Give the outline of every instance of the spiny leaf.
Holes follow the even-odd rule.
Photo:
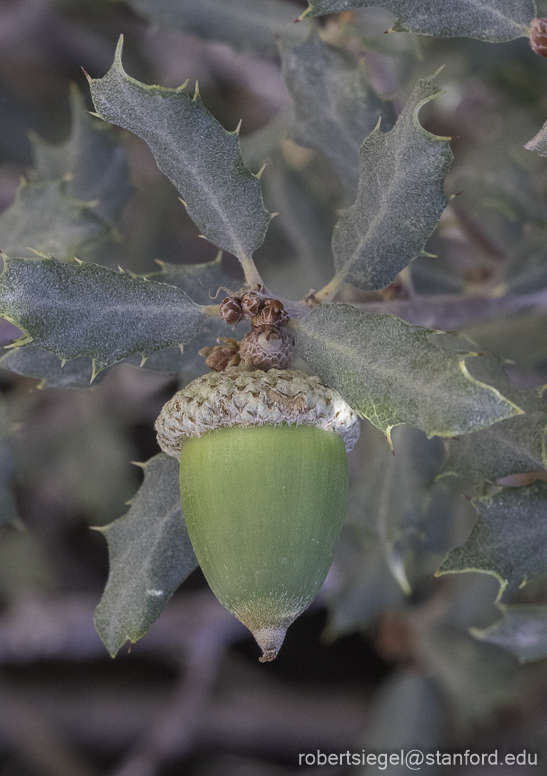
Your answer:
[[[472,571],[490,574],[496,577],[500,584],[499,598],[507,588],[512,589],[524,585],[531,578],[547,571],[547,483],[537,482],[528,486],[503,488],[497,494],[474,500],[479,517],[467,541],[461,546],[450,551],[437,574],[456,573]]]
[[[222,263],[222,257],[220,253],[214,261],[198,264],[174,264],[159,261],[160,270],[146,275],[147,279],[157,281],[180,288],[196,302],[203,305],[218,304],[227,294],[226,288],[237,291],[242,281],[238,281],[224,270]],[[216,298],[215,295],[221,288],[225,289]]]
[[[197,333],[206,317],[205,312],[182,291],[168,285],[131,277],[94,264],[65,265],[53,259],[37,260],[8,259],[0,279],[0,313],[29,335],[20,344],[32,343],[66,360],[88,355],[94,362],[94,372],[136,353],[146,356],[156,350],[187,341]]]
[[[61,180],[37,183],[23,183],[18,190],[15,201],[11,207],[0,215],[0,250],[7,256],[28,255],[34,250],[50,256],[54,255],[63,260],[71,258],[88,244],[104,237],[110,229],[87,203],[71,199],[66,192],[66,183]]]
[[[359,450],[360,476],[350,494],[347,522],[361,532],[372,531],[381,543],[382,549],[392,574],[406,594],[410,594],[415,579],[423,573],[423,562],[427,556],[437,552],[437,560],[432,562],[428,573],[432,573],[437,567],[439,560],[450,545],[441,541],[440,549],[437,542],[447,531],[452,512],[445,487],[435,481],[443,461],[443,442],[438,438],[428,440],[422,432],[407,426],[397,427],[393,433],[393,455],[385,439],[376,429],[369,426],[363,430]],[[431,534],[431,526],[435,526],[435,538]]]
[[[126,74],[121,63],[122,39],[120,39],[113,66],[103,78],[90,81],[91,92],[97,110],[104,119],[130,130],[144,139],[150,147],[159,167],[179,190],[189,213],[205,237],[220,248],[236,255],[244,262],[262,243],[271,217],[264,207],[258,178],[249,171],[241,156],[237,132],[227,132],[206,109],[196,90],[193,100],[184,86],[176,89],[144,85]]]
[[[91,381],[93,374],[93,365],[90,358],[80,357],[63,363],[56,355],[41,348],[30,345],[20,348],[10,349],[0,357],[0,367],[19,374],[41,380],[40,388],[67,387],[89,387],[100,382],[110,369],[105,369]],[[141,366],[147,370],[171,373],[183,373],[185,382],[201,375],[205,368],[204,358],[198,354],[200,349],[216,344],[217,337],[230,336],[232,332],[220,318],[208,318],[199,332],[183,347],[169,347],[153,352],[142,365],[140,356],[131,357],[123,362],[137,367]],[[142,276],[149,280],[161,282],[181,289],[190,295],[193,300],[203,304],[212,304],[213,293],[223,286],[234,289],[238,287],[239,282],[225,272],[220,255],[214,261],[195,265],[175,265],[160,261],[161,270]],[[245,324],[238,327],[238,336],[244,336],[248,328]]]
[[[509,605],[497,604],[503,614],[502,618],[486,629],[471,628],[471,633],[477,638],[503,647],[513,654],[522,663],[543,659],[547,657],[547,606],[528,604],[521,604]]]
[[[418,120],[419,108],[442,92],[430,82],[433,76],[419,81],[392,130],[382,135],[379,126],[365,139],[360,152],[360,173],[357,200],[341,217],[333,232],[333,249],[337,273],[348,282],[366,290],[380,289],[390,284],[396,276],[414,258],[421,254],[448,200],[444,190],[444,179],[453,158],[447,138],[436,136],[423,129]]]
[[[63,366],[63,361],[53,353],[32,345],[10,349],[0,357],[0,367],[20,375],[41,380],[39,388],[68,387],[90,387],[93,375],[93,364],[90,358],[81,357],[68,361]],[[103,370],[95,378],[92,384],[98,384],[108,372],[108,368]]]
[[[460,477],[466,493],[470,495],[483,495],[487,482],[493,483],[507,476],[547,469],[547,456],[545,444],[545,437],[547,430],[547,405],[542,398],[543,390],[520,391],[513,386],[499,360],[491,355],[486,355],[469,362],[469,370],[476,379],[492,383],[509,399],[522,409],[525,414],[504,420],[488,428],[456,440],[452,439],[446,441],[448,453],[443,469],[443,474],[453,474]]]
[[[430,341],[431,330],[414,326],[390,315],[362,314],[350,305],[340,304],[317,305],[304,319],[292,322],[298,353],[324,382],[339,391],[353,408],[367,418],[388,436],[393,426],[405,424],[419,428],[429,436],[456,436],[474,431],[523,412],[494,388],[474,379],[469,373],[462,354],[445,351]]]
[[[284,77],[294,102],[295,123],[292,135],[296,143],[322,152],[329,160],[337,173],[346,193],[348,204],[356,198],[359,174],[359,150],[364,140],[375,127],[381,117],[384,132],[392,128],[396,118],[392,103],[381,99],[368,82],[363,61],[357,63],[346,51],[324,44],[318,34],[313,34],[301,45],[291,47],[285,44],[281,48]]]
[[[110,225],[117,219],[132,190],[130,179],[129,163],[125,149],[108,126],[90,115],[78,87],[73,86],[70,95],[72,121],[71,134],[65,142],[53,145],[36,136],[31,137],[35,157],[36,167],[30,174],[30,179],[34,182],[66,180],[66,194],[69,198],[77,200],[94,201],[93,213]],[[59,252],[51,251],[52,255],[60,256]],[[11,255],[21,255],[18,251]]]
[[[387,9],[398,17],[390,31],[407,32],[444,37],[465,37],[492,42],[501,42],[527,35],[530,22],[537,14],[534,0],[456,0],[449,4],[442,0],[308,0],[309,4],[308,11],[312,16],[366,7],[379,6]]]
[[[177,28],[200,37],[226,43],[241,51],[254,51],[260,54],[276,54],[276,36],[298,41],[303,39],[307,32],[307,25],[292,25],[301,9],[296,5],[278,0],[199,0],[130,0],[130,5],[157,24],[171,28]]]
[[[149,460],[144,468],[145,479],[127,514],[102,529],[108,544],[110,560],[110,572],[106,587],[95,614],[95,628],[113,658],[126,641],[133,643],[142,637],[159,616],[168,600],[179,586],[198,565],[183,521],[178,478],[178,461],[162,453]]]

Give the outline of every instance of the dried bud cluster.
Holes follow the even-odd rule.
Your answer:
[[[530,37],[530,44],[533,51],[543,57],[547,57],[547,18],[536,18],[531,21],[530,28],[531,32]]]
[[[247,292],[242,295],[240,300],[243,316],[247,319],[251,319],[257,315],[261,308],[263,301],[255,292]]]
[[[242,320],[243,316],[240,301],[237,297],[226,297],[223,301],[220,307],[220,316],[224,322],[230,325],[235,324]]]
[[[240,358],[247,366],[266,371],[273,368],[280,369],[286,369],[290,365],[292,353],[294,346],[294,339],[290,331],[272,325],[254,329],[245,336],[240,344]]]
[[[280,300],[269,298],[264,298],[253,292],[247,292],[239,296],[231,296],[224,299],[220,308],[220,316],[227,324],[236,324],[244,319],[251,320],[251,330],[240,343],[239,358],[249,367],[266,371],[272,368],[285,369],[290,365],[294,342],[293,335],[282,327],[289,322],[289,316]],[[201,353],[208,356],[207,365],[216,371],[221,371],[238,363],[235,353],[227,350],[225,346],[217,346],[217,349],[204,349]]]
[[[206,366],[211,369],[217,372],[223,371],[229,367],[236,366],[240,363],[239,344],[234,338],[217,338],[219,344],[213,347],[204,348],[199,351],[199,355],[206,357]]]

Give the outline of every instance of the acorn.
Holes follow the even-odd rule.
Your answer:
[[[159,445],[167,453],[180,459],[180,486],[183,512],[190,539],[207,581],[219,601],[250,629],[262,650],[261,662],[275,659],[289,626],[314,600],[330,567],[346,511],[348,490],[347,451],[352,449],[359,436],[359,417],[336,391],[324,386],[318,378],[297,370],[280,369],[258,370],[241,365],[200,377],[178,393],[165,405],[156,423]]]

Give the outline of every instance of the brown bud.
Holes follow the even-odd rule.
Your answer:
[[[242,320],[243,316],[240,301],[237,297],[226,297],[221,304],[220,309],[220,316],[225,323],[230,324],[235,324]]]
[[[287,323],[289,319],[289,316],[286,312],[282,303],[276,299],[265,299],[263,306],[257,316],[253,319],[252,326],[254,328],[262,328],[265,326],[281,326]]]
[[[247,319],[251,319],[257,315],[261,308],[262,304],[261,298],[255,292],[246,292],[241,297],[241,308],[243,316]]]
[[[286,329],[280,329],[274,326],[269,326],[259,329],[254,329],[244,337],[240,344],[240,355],[242,360],[247,366],[266,371],[272,368],[285,369],[290,365],[294,342],[292,333]]]
[[[228,338],[218,338],[216,342],[223,343],[212,347],[204,348],[199,351],[199,354],[206,357],[206,366],[212,370],[220,373],[229,367],[236,366],[240,363],[239,344],[236,339]]]
[[[540,56],[547,57],[547,18],[536,18],[531,21],[530,28],[531,32],[530,37],[530,43],[532,50]]]

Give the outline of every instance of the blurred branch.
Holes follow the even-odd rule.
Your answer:
[[[416,296],[409,299],[399,299],[377,302],[357,303],[353,305],[362,312],[378,314],[389,314],[399,317],[412,324],[440,330],[451,330],[496,317],[533,309],[545,310],[547,306],[547,289],[536,293],[495,297],[447,295]]]
[[[21,697],[14,682],[0,677],[0,737],[5,745],[23,762],[38,773],[47,776],[97,776],[95,769],[78,755],[51,724],[47,714],[26,703]]]
[[[223,655],[232,640],[242,634],[240,623],[224,611],[220,612],[217,606],[213,606],[215,617],[202,616],[209,611],[203,600],[210,602],[210,596],[196,595],[186,602],[185,608],[187,623],[183,648],[178,656],[182,674],[163,713],[158,716],[143,739],[131,750],[123,763],[115,772],[115,776],[153,776],[158,773],[162,764],[173,761],[191,750],[217,679]]]

